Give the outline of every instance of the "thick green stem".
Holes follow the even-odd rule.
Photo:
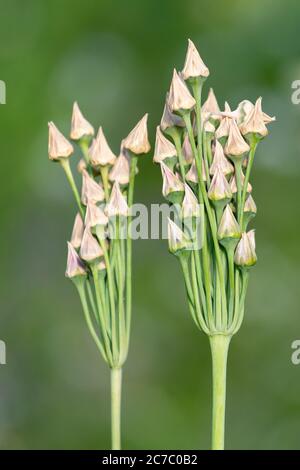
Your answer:
[[[111,432],[112,446],[112,450],[121,450],[121,399],[122,377],[122,369],[118,368],[113,368],[115,369],[111,369]]]
[[[75,197],[80,213],[83,218],[84,214],[84,210],[82,206],[78,190],[77,189],[76,184],[74,180],[73,174],[71,169],[70,164],[68,159],[60,159],[60,161],[61,165],[65,172],[68,181]]]
[[[212,358],[213,391],[213,402],[212,425],[212,450],[224,450],[225,420],[226,390],[226,378],[227,360],[229,344],[232,336],[219,335],[215,335],[210,337],[210,342]]]

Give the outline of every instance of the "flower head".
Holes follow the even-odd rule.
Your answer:
[[[137,155],[142,154],[148,153],[150,149],[150,144],[148,140],[148,136],[147,125],[148,114],[145,114],[144,116],[133,129],[123,141],[124,148],[128,150]]]
[[[190,110],[194,107],[196,103],[187,86],[183,80],[178,74],[174,68],[173,75],[168,100],[169,107],[172,112],[178,113],[185,112]]]
[[[63,135],[58,129],[53,122],[48,122],[49,133],[48,148],[49,160],[57,161],[61,159],[70,157],[74,150],[72,145]]]
[[[83,138],[83,137],[92,136],[94,135],[94,129],[92,125],[87,121],[80,110],[79,106],[78,106],[77,102],[74,102],[73,109],[71,125],[71,129],[70,136],[72,140],[79,140]]]
[[[101,126],[98,131],[97,135],[89,149],[89,152],[88,152],[91,163],[94,167],[100,166],[113,165],[116,159],[115,153],[113,153],[108,144]]]
[[[206,78],[209,76],[209,70],[201,58],[198,51],[193,43],[189,38],[188,43],[188,48],[186,56],[185,61],[184,67],[182,71],[183,80],[187,80],[191,78],[195,78],[199,77]]]
[[[84,264],[78,255],[76,251],[70,242],[67,242],[68,248],[67,264],[66,271],[65,273],[66,277],[71,278],[71,279],[76,278],[79,276],[86,276],[87,272]]]
[[[76,249],[79,249],[81,245],[84,230],[84,226],[82,218],[80,214],[81,213],[77,213],[74,223],[70,242],[72,246]]]

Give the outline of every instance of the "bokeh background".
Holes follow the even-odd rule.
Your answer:
[[[120,142],[145,112],[149,112],[150,136],[152,144],[174,66],[182,68],[188,37],[193,39],[211,72],[207,86],[213,86],[221,105],[226,99],[234,107],[244,98],[255,99],[262,94],[265,111],[277,117],[277,123],[271,126],[271,135],[259,146],[252,182],[259,211],[256,220],[259,263],[252,273],[243,327],[232,343],[229,360],[227,415],[227,449],[300,449],[300,367],[291,364],[291,342],[300,337],[299,281],[300,107],[291,103],[291,83],[300,78],[300,43],[299,39],[300,5],[298,0],[233,0],[229,1],[173,0],[93,0],[1,1],[0,56],[0,78],[7,83],[7,104],[0,106],[1,226],[0,338],[7,343],[7,365],[0,367],[0,447],[12,449],[74,449],[110,448],[109,375],[86,329],[77,295],[72,284],[64,278],[66,247],[76,209],[61,168],[47,159],[47,120],[53,120],[67,134],[69,130],[72,102],[77,99],[83,111],[95,126],[102,125],[116,153]],[[194,326],[188,312],[181,273],[176,259],[169,255],[165,241],[138,241],[134,247],[134,306],[131,349],[124,373],[123,426],[123,448],[170,449],[208,448],[210,444],[211,406],[211,371],[208,341]],[[140,172],[136,182],[136,200],[148,204],[162,201],[160,173],[150,155],[140,160]]]

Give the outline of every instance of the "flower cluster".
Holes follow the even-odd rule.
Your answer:
[[[96,135],[93,127],[82,114],[76,102],[73,109],[70,138],[80,146],[82,157],[76,167],[82,178],[81,195],[78,191],[71,168],[69,158],[74,152],[73,146],[58,129],[53,122],[49,122],[49,158],[60,163],[65,172],[75,197],[78,208],[68,249],[66,276],[73,281],[78,290],[87,324],[91,334],[104,359],[112,369],[121,368],[127,356],[130,331],[131,313],[131,240],[129,232],[130,208],[133,203],[134,182],[137,171],[137,160],[139,155],[149,152],[150,148],[147,130],[147,114],[142,118],[136,126],[122,142],[119,156],[114,155],[100,126]]]
[[[174,69],[170,90],[167,94],[162,118],[156,134],[156,142],[153,161],[160,165],[163,178],[163,195],[171,205],[176,203],[179,224],[169,219],[169,250],[179,258],[183,271],[191,314],[198,327],[209,335],[221,334],[232,336],[240,327],[243,315],[249,268],[256,263],[255,236],[254,230],[248,230],[248,224],[258,211],[252,195],[252,187],[249,181],[254,157],[258,143],[268,134],[267,125],[276,119],[262,112],[262,101],[259,97],[254,104],[248,100],[243,100],[233,111],[227,102],[223,111],[221,111],[213,90],[209,91],[206,101],[202,105],[201,100],[203,83],[209,75],[209,70],[202,60],[193,42],[189,40],[187,53],[183,70],[179,73]],[[201,250],[191,243],[191,220],[193,228],[199,221],[201,228]]]

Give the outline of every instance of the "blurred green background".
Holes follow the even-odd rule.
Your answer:
[[[69,130],[72,102],[77,99],[83,111],[95,126],[102,125],[114,151],[118,151],[119,144],[145,112],[149,112],[150,138],[154,145],[155,127],[159,122],[173,67],[182,68],[188,36],[194,41],[212,73],[206,86],[213,86],[221,105],[226,99],[234,107],[244,98],[255,99],[262,94],[265,112],[278,116],[269,136],[259,147],[252,182],[259,212],[256,221],[259,263],[252,273],[243,327],[232,343],[229,359],[227,415],[227,448],[260,449],[300,449],[300,368],[291,364],[291,342],[300,337],[299,285],[300,107],[291,103],[291,82],[300,78],[299,0],[257,0],[206,1],[196,0],[129,0],[125,1],[95,0],[1,1],[0,56],[0,78],[7,83],[7,105],[0,106],[1,212],[0,338],[7,343],[7,366],[0,366],[0,447],[13,449],[84,448],[110,448],[109,374],[88,334],[74,286],[64,278],[67,239],[70,235],[76,208],[61,169],[47,159],[47,121],[52,120],[67,134]],[[176,259],[168,254],[166,241],[139,241],[134,245],[134,310],[131,347],[124,374],[123,425],[123,448],[169,449],[208,448],[210,444],[211,408],[211,364],[207,338],[196,330],[189,315],[180,270]],[[140,172],[136,182],[136,201],[148,204],[162,201],[160,172],[149,156],[140,160]]]

